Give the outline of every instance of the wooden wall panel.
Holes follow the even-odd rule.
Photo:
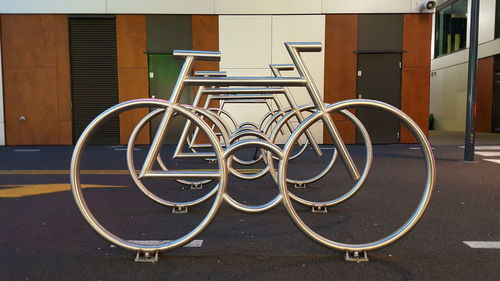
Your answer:
[[[217,15],[192,15],[192,50],[215,51],[219,51],[219,23]],[[219,61],[195,61],[193,68],[193,71],[215,71],[219,70]],[[203,143],[209,142],[205,135],[198,137],[198,142]],[[209,107],[219,107],[219,101],[211,101]],[[206,99],[207,98],[202,98],[199,104],[204,104]],[[192,93],[196,93],[197,89],[196,87]]]
[[[118,65],[121,68],[138,68],[143,67],[147,68],[148,64],[147,59],[147,55],[144,53],[147,48],[146,15],[117,15],[116,20],[117,47]]]
[[[54,51],[55,43],[55,15],[2,15],[2,36],[5,41],[6,46],[3,47],[3,67],[56,67],[56,55]]]
[[[219,51],[219,34],[218,15],[192,15],[192,46],[193,50],[215,51]],[[194,67],[194,71],[200,71],[219,70],[219,61],[196,61]]]
[[[146,15],[116,15],[116,22],[117,50],[118,77],[119,101],[123,102],[128,100],[149,97],[148,80],[148,68],[147,55],[145,52],[147,48],[146,19]],[[128,142],[128,137],[139,120],[148,113],[147,109],[133,110],[132,112],[120,115],[120,141],[123,145]],[[149,126],[146,126],[136,140],[140,144],[149,143]]]
[[[492,118],[493,102],[494,70],[494,56],[484,58],[478,61],[477,85],[476,108],[476,117],[475,124],[477,132],[481,132],[490,133],[492,130]]]
[[[407,51],[403,53],[402,66],[402,80],[401,103],[401,109],[415,121],[421,128],[428,137],[428,121],[430,93],[430,59],[431,50],[432,14],[405,14],[403,26],[403,50]],[[402,126],[400,138],[400,143],[414,143],[415,140],[408,130]]]
[[[57,86],[58,104],[59,144],[72,144],[72,118],[71,95],[71,86],[69,48],[68,31],[68,18],[65,16],[57,16],[55,29],[56,37],[56,57],[57,64],[56,68],[57,74]]]
[[[357,55],[355,52],[357,49],[357,43],[358,15],[326,15],[325,36],[325,43],[324,100],[327,103],[332,103],[343,100],[356,98],[356,83]],[[355,143],[355,129],[351,122],[345,120],[336,113],[333,117],[338,128],[345,143]],[[326,129],[324,132],[324,143],[331,143]]]
[[[7,145],[48,145],[71,144],[71,102],[67,21],[67,16],[63,15],[1,15],[2,54],[3,60],[6,138]],[[25,121],[19,121],[20,116],[25,116]]]
[[[58,132],[57,95],[57,76],[55,68],[45,67],[30,68],[22,67],[18,68],[6,68],[4,72],[4,90],[6,137],[6,145],[36,145],[59,144]],[[18,120],[22,116],[26,117],[24,121]]]
[[[432,14],[405,14],[403,20],[403,50],[407,51],[403,55],[403,67],[426,67],[430,68],[431,55],[431,51],[432,21]]]

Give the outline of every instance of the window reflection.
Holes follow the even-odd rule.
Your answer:
[[[435,55],[436,57],[460,50],[466,47],[467,25],[467,0],[457,0],[446,6],[439,8],[436,13],[435,46]]]

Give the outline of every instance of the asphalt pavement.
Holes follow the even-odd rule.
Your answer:
[[[500,142],[489,140],[478,144],[476,162],[462,162],[463,150],[459,144],[436,141],[433,145],[437,168],[437,181],[429,206],[418,224],[402,239],[388,246],[368,253],[369,262],[345,262],[344,253],[317,244],[304,235],[291,221],[283,205],[261,214],[245,214],[232,209],[224,203],[212,223],[188,246],[161,253],[157,263],[134,263],[135,253],[115,245],[98,235],[84,219],[77,207],[69,186],[69,166],[73,146],[0,147],[0,280],[500,280]],[[296,205],[299,214],[315,231],[333,240],[348,243],[357,243],[373,241],[390,234],[408,219],[420,199],[425,176],[420,151],[415,145],[377,145],[374,151],[375,160],[365,185],[353,198],[336,206],[329,207],[327,213],[313,213],[307,207]],[[211,201],[189,208],[187,214],[173,214],[171,208],[153,202],[137,189],[128,173],[122,146],[90,146],[82,164],[82,181],[85,199],[99,222],[114,234],[129,240],[151,241],[176,239],[187,233],[202,221],[211,205]],[[245,204],[262,204],[277,196],[277,188],[269,176],[255,181],[245,181],[230,177],[227,190],[233,198]],[[295,194],[313,200],[322,200],[343,194],[353,185],[341,163],[337,160],[333,171],[321,182],[309,185],[305,190],[290,188]],[[192,190],[187,185],[152,180],[143,182],[156,194],[179,200],[192,200],[210,191],[216,183],[208,183],[200,190]],[[306,177],[315,173],[324,163],[314,158],[307,158],[290,167],[290,176]],[[364,165],[363,146],[349,146],[359,168]],[[201,162],[186,166],[181,160],[179,168],[215,169],[218,165]],[[145,156],[146,147],[137,147],[137,163]],[[323,145],[326,159],[333,150]]]

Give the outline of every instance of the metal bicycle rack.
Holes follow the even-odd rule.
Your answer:
[[[429,143],[420,128],[405,114],[395,107],[378,101],[362,99],[347,100],[331,104],[324,103],[300,54],[304,52],[319,52],[322,48],[321,43],[284,43],[294,65],[270,65],[273,77],[231,77],[219,71],[196,72],[194,76],[190,75],[194,60],[220,60],[220,52],[192,51],[174,51],[174,56],[185,60],[171,96],[170,100],[150,99],[131,100],[113,106],[94,119],[83,132],[75,147],[71,163],[70,173],[72,190],[77,205],[86,220],[96,232],[115,245],[137,252],[136,261],[154,262],[158,260],[158,253],[180,247],[190,242],[211,223],[223,201],[238,211],[249,213],[258,213],[267,211],[283,203],[290,218],[303,233],[314,241],[326,247],[345,252],[345,261],[368,261],[367,251],[375,250],[395,242],[413,228],[424,212],[433,190],[435,178],[435,163]],[[369,173],[373,156],[370,138],[362,123],[349,110],[361,107],[382,110],[398,119],[414,136],[421,148],[424,157],[426,178],[421,199],[409,218],[398,228],[388,235],[375,241],[356,244],[333,241],[310,228],[302,219],[293,206],[293,202],[309,207],[314,213],[325,213],[329,206],[339,204],[352,197],[362,186]],[[205,218],[191,231],[176,239],[144,244],[115,235],[99,222],[89,208],[83,195],[80,176],[82,155],[92,134],[102,123],[116,115],[137,108],[151,109],[135,127],[129,138],[127,148],[127,166],[135,184],[148,198],[162,205],[171,207],[174,213],[187,213],[189,208],[213,198],[213,202]],[[311,132],[311,126],[317,122],[322,122],[333,142],[334,152],[326,167],[313,177],[306,179],[293,179],[287,174],[289,163],[294,160],[309,146],[316,156],[324,154]],[[330,171],[337,160],[342,161],[354,185],[339,197],[318,202],[307,200],[289,191],[289,184],[301,188],[324,177]],[[227,193],[227,182],[230,174],[245,180],[251,180],[270,174],[274,184],[278,186],[278,195],[262,205],[251,205],[237,201]],[[160,156],[161,147],[170,121],[176,116],[181,116],[187,120],[172,158],[200,158],[209,161],[214,168],[209,170],[173,170]],[[204,195],[193,200],[179,202],[166,199],[155,194],[142,182],[146,179],[172,179],[197,189],[214,180],[216,185]],[[331,117],[332,112],[341,114],[355,125],[364,140],[365,164],[361,171],[356,166]],[[268,106],[269,111],[258,124],[246,122],[239,124],[222,107],[227,102],[255,103],[262,102]],[[142,167],[136,170],[133,151],[139,133],[155,116],[161,119]],[[298,106],[287,87],[304,87],[309,94],[312,104]],[[198,86],[193,105],[179,105],[183,88],[189,86]],[[265,167],[252,174],[242,173],[232,166],[235,162],[241,165],[252,165],[261,160]],[[244,160],[234,156],[236,152],[247,148],[253,148],[259,151],[258,157],[250,160]],[[286,131],[290,134],[283,148],[277,145],[276,137]],[[294,70],[299,74],[295,77],[283,77],[280,72]],[[222,104],[219,108],[210,108],[211,100],[220,100]],[[281,105],[278,95],[283,95],[288,103],[286,108]],[[197,140],[200,132],[208,139],[202,143]],[[206,102],[202,105],[202,96],[207,96]],[[293,126],[292,120],[296,120],[299,125]],[[154,170],[155,164],[159,165],[161,169]],[[297,146],[301,147],[297,153]]]

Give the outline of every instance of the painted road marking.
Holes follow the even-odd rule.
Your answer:
[[[499,157],[500,155],[500,151],[476,151],[475,154],[478,155],[485,157]]]
[[[485,157],[500,157],[500,146],[475,146],[475,155],[477,155]],[[500,164],[500,159],[482,159],[482,160],[498,164]],[[465,147],[463,146],[458,146],[463,149]]]
[[[475,146],[475,150],[500,150],[500,146]],[[458,146],[463,149],[465,147],[463,146]]]
[[[479,249],[500,249],[500,241],[463,241],[465,244],[472,248]]]
[[[500,159],[483,159],[483,160],[491,162],[498,164],[500,164]]]
[[[14,152],[40,152],[40,149],[14,149]]]
[[[413,150],[421,150],[421,147],[411,147],[408,149]],[[435,147],[431,147],[432,150],[437,149]]]
[[[0,198],[17,198],[21,197],[39,195],[58,192],[67,191],[71,190],[70,184],[64,183],[58,183],[56,184],[43,184],[21,185],[0,185]],[[83,184],[81,188],[120,188],[127,187],[129,186],[109,185],[101,185]]]
[[[146,245],[156,245],[165,243],[172,242],[172,240],[128,240],[128,242]],[[189,243],[183,246],[184,247],[201,247],[203,243],[203,240],[194,240]]]

